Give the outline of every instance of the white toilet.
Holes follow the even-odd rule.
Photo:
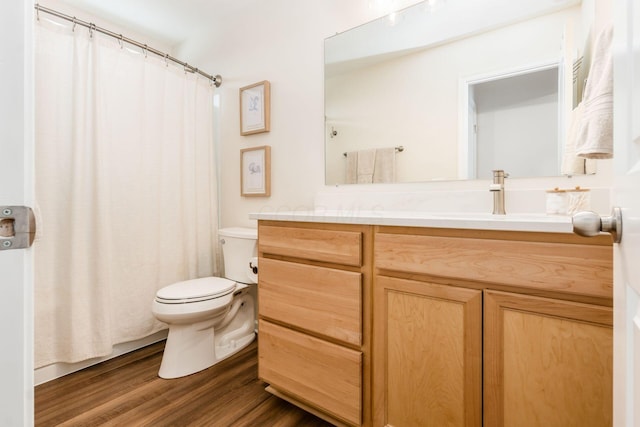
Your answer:
[[[237,227],[221,229],[218,233],[222,244],[225,278],[217,277],[207,277],[179,282],[160,289],[157,293],[152,306],[152,312],[157,319],[169,325],[169,331],[159,373],[160,378],[176,378],[192,374],[207,368],[234,354],[252,342],[255,336],[255,302],[249,287],[257,282],[256,268],[257,244],[257,230]]]

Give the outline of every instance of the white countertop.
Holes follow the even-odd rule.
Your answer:
[[[269,220],[311,222],[376,225],[471,229],[543,232],[572,233],[572,224],[570,216],[562,216],[539,214],[519,214],[493,215],[489,213],[450,213],[407,211],[363,211],[316,210],[314,211],[298,211],[263,213],[253,213],[249,215],[250,219],[259,220]]]

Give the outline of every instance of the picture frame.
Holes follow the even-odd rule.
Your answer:
[[[270,146],[261,146],[259,147],[240,149],[241,181],[241,196],[246,197],[258,196],[269,197],[271,189],[271,159]]]
[[[240,132],[243,136],[270,131],[270,82],[266,80],[246,86],[241,87],[239,91],[240,101]]]

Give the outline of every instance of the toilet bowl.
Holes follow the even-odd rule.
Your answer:
[[[219,230],[223,251],[225,277],[207,277],[178,282],[160,289],[157,293],[152,305],[152,312],[157,319],[168,324],[169,331],[160,368],[158,375],[162,378],[176,378],[192,374],[207,368],[234,354],[252,342],[255,337],[255,301],[250,289],[256,282],[256,276],[253,269],[255,265],[257,234],[255,229],[241,228],[229,228]]]

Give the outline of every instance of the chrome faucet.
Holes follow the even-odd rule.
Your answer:
[[[493,170],[493,182],[488,189],[493,193],[493,215],[506,215],[505,208],[504,185],[504,178],[509,176],[505,174],[504,170]]]

